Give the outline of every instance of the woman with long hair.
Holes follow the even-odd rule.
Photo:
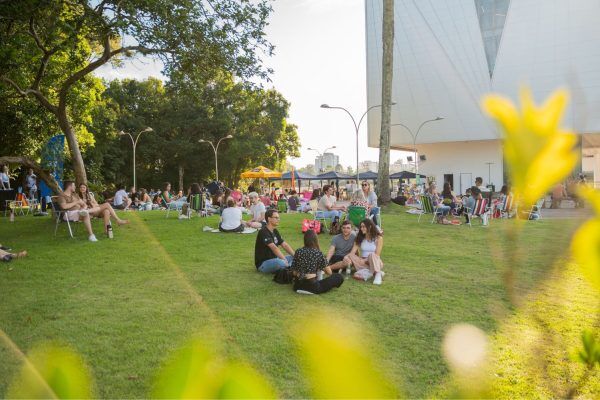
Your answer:
[[[138,209],[142,211],[145,210],[152,210],[152,199],[145,188],[141,188],[139,194],[139,207]]]
[[[108,228],[111,224],[110,219],[112,218],[120,225],[128,224],[130,221],[119,218],[115,211],[109,203],[98,204],[93,195],[85,184],[80,184],[76,194],[86,203],[87,210],[90,216],[91,217],[104,218],[105,233],[108,233]]]
[[[333,274],[326,259],[320,250],[317,234],[312,230],[308,230],[304,235],[304,247],[296,250],[294,254],[294,258],[291,269],[296,279],[293,285],[293,290],[302,294],[317,294],[324,293],[335,287],[340,287],[345,279],[339,274]],[[320,271],[324,271],[329,277],[319,280]]]
[[[383,246],[383,238],[373,221],[369,219],[364,219],[360,224],[358,233],[353,247],[349,254],[344,257],[344,262],[346,266],[354,265],[356,272],[353,277],[356,279],[367,281],[374,276],[373,284],[377,285],[381,285],[384,274],[383,270],[383,263],[381,259],[381,253]]]

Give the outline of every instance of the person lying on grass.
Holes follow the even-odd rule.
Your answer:
[[[77,195],[86,203],[87,210],[91,217],[103,218],[105,230],[106,234],[111,223],[111,218],[115,220],[119,226],[130,223],[128,222],[130,221],[121,219],[115,212],[111,205],[107,202],[100,205],[98,204],[93,195],[85,184],[80,184]]]
[[[231,197],[229,197],[226,202],[227,206],[221,214],[221,221],[219,225],[219,231],[227,233],[234,233],[243,232],[245,227],[242,217],[242,213],[241,208],[237,207],[235,200]]]
[[[327,261],[320,250],[317,235],[313,230],[309,230],[304,233],[304,246],[295,252],[293,264],[291,268],[296,278],[293,285],[293,290],[298,293],[317,294],[324,293],[335,287],[340,287],[345,279],[339,274],[332,274],[331,268],[327,265]],[[319,271],[324,271],[329,277],[319,280],[318,275]]]
[[[349,254],[353,247],[356,236],[352,231],[352,223],[348,220],[342,221],[341,233],[333,237],[326,257],[330,268],[334,271],[344,269],[347,265],[344,261],[344,257]]]
[[[58,204],[61,210],[65,212],[62,217],[66,221],[76,222],[81,220],[85,226],[88,236],[89,241],[94,242],[98,241],[92,230],[90,213],[88,211],[86,202],[78,197],[75,191],[75,185],[74,181],[64,181],[64,186],[63,193],[58,196]]]
[[[373,284],[377,285],[381,285],[383,276],[383,263],[380,257],[383,245],[383,238],[378,231],[376,225],[368,218],[361,221],[358,234],[355,241],[352,249],[348,255],[344,259],[345,265],[353,265],[357,271],[353,276],[355,279],[367,281],[374,276]]]
[[[27,256],[27,251],[22,251],[18,253],[10,253],[11,249],[7,247],[0,245],[0,260],[7,262],[11,261],[14,258],[21,258]]]
[[[274,273],[281,269],[284,269],[292,265],[294,252],[290,245],[283,239],[276,228],[279,224],[280,219],[278,211],[270,208],[265,214],[266,225],[259,230],[255,244],[255,265],[258,271],[265,273]],[[280,245],[289,255],[285,256],[279,248]]]

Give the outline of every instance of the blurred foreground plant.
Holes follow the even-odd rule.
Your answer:
[[[521,110],[517,110],[515,106],[509,99],[495,94],[485,96],[482,103],[484,110],[500,124],[504,138],[504,156],[508,166],[513,190],[516,195],[524,200],[525,204],[533,204],[547,192],[553,186],[568,176],[572,171],[579,159],[575,146],[578,139],[574,133],[559,126],[569,95],[565,90],[556,90],[541,107],[537,107],[533,102],[530,90],[524,87],[520,91]]]
[[[571,248],[575,260],[582,270],[584,275],[596,289],[600,290],[600,191],[589,188],[581,188],[578,194],[583,197],[591,203],[595,211],[595,217],[584,223],[577,231],[573,237]]]
[[[196,339],[179,350],[175,354],[160,371],[152,397],[157,398],[183,399],[190,398],[236,399],[241,398],[276,398],[275,392],[271,386],[265,378],[248,365],[241,362],[229,362],[223,359],[213,352],[200,339]]]
[[[30,351],[20,371],[9,388],[6,398],[57,398],[61,399],[72,398],[92,398],[92,381],[90,373],[82,358],[67,346],[49,343],[38,346]]]
[[[309,312],[310,316],[292,328],[291,333],[298,347],[298,352],[303,372],[310,386],[314,398],[398,398],[399,394],[392,384],[387,380],[371,355],[373,348],[368,343],[364,334],[359,327],[348,320],[318,312]]]

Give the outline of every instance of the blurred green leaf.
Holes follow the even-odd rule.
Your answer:
[[[591,331],[585,330],[582,334],[582,339],[583,349],[578,352],[580,361],[587,365],[589,368],[593,368],[595,364],[600,365],[600,343],[595,337]]]
[[[313,312],[311,316],[293,328],[292,335],[297,344],[303,372],[311,388],[313,396],[317,398],[384,398],[399,397],[398,392],[384,376],[371,355],[372,347],[358,327],[347,320],[324,314],[315,316]]]
[[[161,398],[179,399],[190,398],[210,398],[217,399],[240,398],[276,398],[275,393],[270,384],[257,372],[248,365],[241,363],[229,363],[222,359],[199,340],[194,340],[188,345],[178,350],[160,371],[152,397]]]
[[[80,356],[71,349],[65,346],[54,344],[44,344],[31,350],[20,371],[9,388],[7,394],[7,398],[28,398],[32,399],[49,398],[69,399],[74,398],[92,398],[92,381],[90,372]]]

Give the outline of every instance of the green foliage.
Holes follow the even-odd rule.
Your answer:
[[[596,364],[600,367],[600,343],[594,335],[590,330],[586,330],[582,333],[581,340],[582,338],[583,349],[579,350],[578,354],[579,360],[583,363],[589,368],[593,368]]]
[[[152,397],[174,399],[199,398],[221,399],[260,398],[267,399],[276,398],[275,394],[269,383],[258,373],[248,365],[240,362],[228,362],[217,356],[213,351],[209,350],[204,341],[197,339],[186,346],[178,350],[171,360],[164,366],[159,374]]]
[[[44,344],[33,349],[28,355],[28,362],[23,363],[22,369],[7,392],[7,398],[21,398],[40,399],[47,398],[70,399],[82,399],[92,398],[92,379],[87,367],[80,356],[70,348],[62,345],[52,344]]]

